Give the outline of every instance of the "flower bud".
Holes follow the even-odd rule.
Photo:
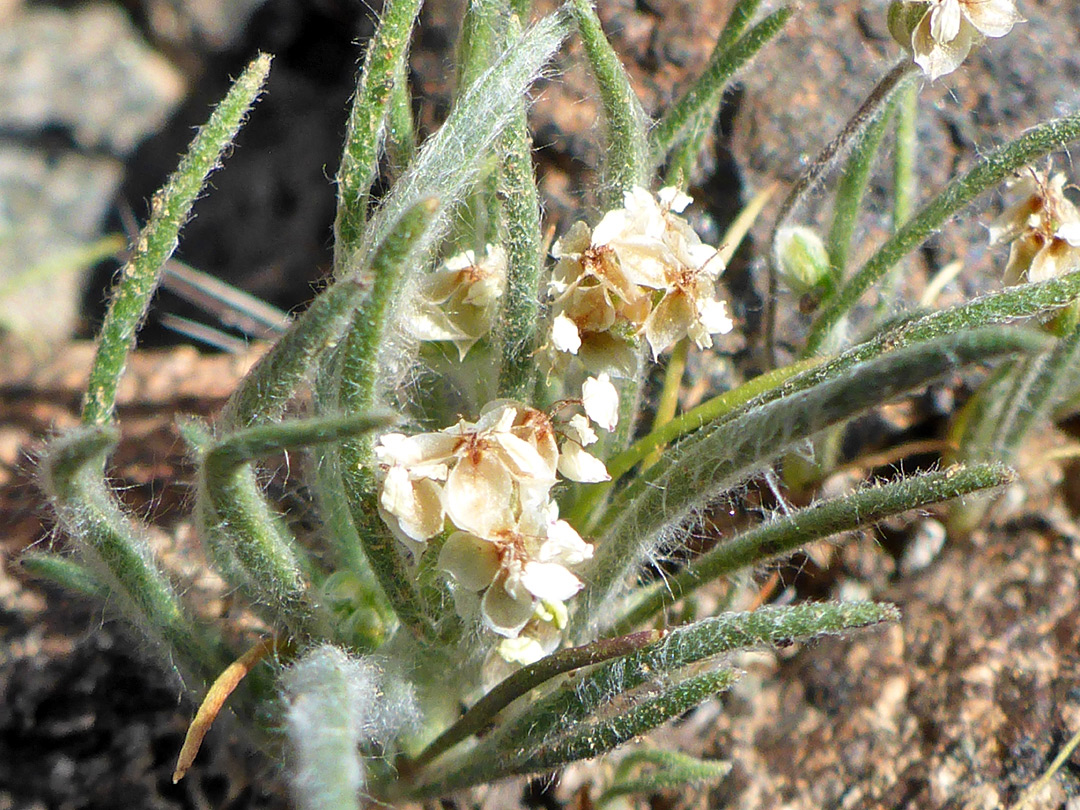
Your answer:
[[[893,0],[888,9],[887,18],[889,30],[895,41],[908,51],[913,51],[912,39],[915,30],[926,14],[929,9],[930,4],[926,2],[911,2],[911,0]]]
[[[832,270],[827,251],[820,237],[812,229],[802,226],[780,228],[776,240],[776,252],[781,276],[790,289],[797,294],[804,295],[818,292],[832,281]]]

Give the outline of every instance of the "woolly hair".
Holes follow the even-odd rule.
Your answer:
[[[372,658],[356,659],[333,645],[323,645],[314,649],[282,674],[283,696],[288,705],[285,715],[285,728],[291,754],[292,788],[297,805],[304,810],[339,810],[359,807],[359,796],[365,785],[366,771],[360,749],[384,748],[402,730],[418,723],[419,713],[412,688],[398,678],[390,678]]]

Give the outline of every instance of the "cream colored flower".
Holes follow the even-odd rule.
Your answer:
[[[911,33],[911,46],[915,61],[931,81],[956,70],[974,47],[986,38],[999,38],[1009,33],[1017,22],[1022,20],[1014,0],[931,0],[925,14]]]
[[[489,405],[474,425],[463,421],[446,433],[458,436],[453,452],[457,460],[447,477],[443,490],[443,504],[446,514],[458,529],[485,537],[514,523],[519,515],[544,500],[556,477],[558,454],[553,430],[546,414],[517,403],[505,401]]]
[[[427,341],[449,341],[454,343],[462,360],[476,342],[490,331],[498,311],[500,299],[505,293],[508,261],[504,247],[488,245],[483,257],[478,260],[472,251],[466,251],[449,259],[437,270],[425,277],[420,286],[419,297],[415,313],[409,320],[409,328],[417,339]]]
[[[1005,273],[1006,284],[1043,281],[1080,267],[1080,211],[1064,194],[1066,179],[1063,173],[1055,173],[1048,178],[1044,173],[1029,170],[1011,184],[1011,188],[1020,193],[1020,199],[989,225],[990,245],[1010,244],[1010,254]]]
[[[577,223],[552,252],[558,259],[551,286],[555,314],[551,342],[556,351],[579,354],[587,370],[621,372],[611,360],[612,342],[621,326],[645,335],[655,356],[681,338],[689,335],[702,349],[712,345],[712,335],[733,329],[725,304],[716,297],[715,281],[724,269],[714,248],[702,242],[686,220],[679,215],[691,198],[674,188],[664,188],[656,195],[636,186],[625,193],[623,207],[607,212],[592,232],[582,223]],[[631,346],[623,337],[622,346]]]
[[[591,243],[591,233],[586,223],[578,222],[553,246],[552,255],[557,260],[549,287],[555,317],[552,326],[551,345],[556,354],[577,355],[586,368],[627,376],[635,368],[635,355],[629,337],[644,321],[650,310],[650,293],[627,279],[613,250],[606,247],[594,247]]]
[[[715,284],[704,272],[685,267],[682,273],[671,273],[671,285],[661,301],[651,312],[642,329],[655,359],[662,352],[687,335],[701,349],[712,347],[712,335],[729,333],[735,325],[727,313],[726,303],[715,298]]]
[[[592,557],[592,546],[584,542],[569,524],[557,518],[557,508],[553,502],[540,509],[523,513],[517,524],[503,528],[484,538],[465,532],[456,532],[447,539],[439,556],[439,567],[450,575],[460,588],[470,591],[483,591],[479,609],[485,625],[494,632],[508,638],[516,637],[538,610],[544,615],[544,606],[563,602],[576,594],[584,585],[567,567],[579,564]],[[559,613],[548,607],[545,612],[553,616]]]
[[[441,482],[445,481],[449,473],[449,463],[453,458],[454,438],[441,434],[423,434],[410,437],[397,433],[382,435],[374,450],[382,470],[378,502],[380,516],[398,539],[409,549],[415,560],[423,550],[426,541],[443,531],[445,515]]]

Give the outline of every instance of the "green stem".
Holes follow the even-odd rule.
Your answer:
[[[176,170],[152,200],[150,220],[140,233],[132,255],[119,273],[101,330],[97,349],[83,401],[82,422],[87,425],[105,425],[113,420],[117,389],[138,329],[144,319],[164,265],[177,246],[178,235],[210,173],[220,165],[221,157],[233,141],[246,114],[261,91],[270,67],[271,57],[263,53],[250,63],[194,138]]]
[[[613,516],[608,531],[597,545],[597,553],[583,574],[587,584],[573,620],[576,633],[585,633],[612,600],[618,597],[628,577],[653,548],[665,531],[679,526],[694,509],[763,468],[776,457],[816,433],[967,364],[988,361],[996,357],[1037,352],[1045,346],[1044,336],[1018,330],[983,329],[954,335],[888,353],[796,395],[781,398],[696,433],[665,454],[661,462],[637,478],[611,502],[605,513]]]
[[[691,562],[685,569],[655,585],[634,602],[631,608],[615,623],[611,632],[621,634],[640,626],[665,608],[718,578],[779,557],[815,541],[871,525],[887,517],[984,490],[1005,486],[1015,478],[1008,468],[996,465],[977,465],[970,467],[954,467],[943,471],[904,478],[888,484],[870,487],[843,497],[817,503],[742,533]]]
[[[334,258],[335,276],[340,277],[348,271],[360,244],[366,222],[370,190],[377,174],[385,123],[396,80],[403,73],[412,29],[423,0],[386,0],[378,27],[369,41],[346,131],[345,146],[337,176],[338,202],[334,228],[335,234]]]
[[[940,195],[930,202],[877,251],[834,297],[820,311],[811,329],[804,352],[806,356],[818,351],[828,338],[833,328],[856,304],[865,292],[877,282],[901,259],[939,229],[946,220],[985,191],[996,186],[1018,169],[1080,137],[1080,113],[1037,126],[982,159],[965,175],[952,181]]]
[[[569,7],[577,26],[585,52],[597,84],[607,127],[608,147],[605,159],[603,187],[605,208],[616,208],[622,205],[623,193],[632,187],[646,185],[650,167],[648,145],[646,134],[647,120],[625,69],[604,33],[590,0],[570,0]]]
[[[796,182],[779,208],[768,243],[769,247],[767,260],[768,286],[765,304],[764,330],[766,351],[771,361],[775,366],[775,332],[779,280],[775,255],[777,234],[797,208],[816,187],[833,165],[835,161],[870,124],[878,119],[884,107],[889,103],[895,92],[917,69],[909,57],[905,57],[885,75],[840,132],[822,151]]]
[[[674,146],[684,138],[701,114],[717,103],[731,77],[755,56],[761,48],[777,35],[794,13],[794,6],[785,6],[773,12],[735,41],[731,42],[739,26],[744,27],[750,16],[743,16],[746,11],[753,13],[750,2],[736,8],[731,19],[736,21],[736,27],[723,32],[703,72],[682,97],[672,104],[649,134],[649,146],[652,165],[660,165]]]

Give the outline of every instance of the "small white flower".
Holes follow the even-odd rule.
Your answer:
[[[1015,284],[1023,281],[1040,282],[1080,267],[1080,211],[1065,195],[1066,176],[1059,172],[1048,177],[1042,172],[1030,170],[1009,185],[1011,189],[1019,192],[1021,198],[991,223],[988,229],[991,246],[1010,243],[1010,253],[1005,272],[1006,284]]]
[[[590,377],[582,384],[582,401],[586,415],[595,423],[606,431],[611,432],[617,426],[619,409],[619,398],[617,390],[611,382],[608,374],[601,372],[598,377]]]
[[[505,249],[497,245],[487,245],[484,257],[478,260],[472,251],[466,251],[447,260],[441,267],[424,278],[421,284],[416,309],[408,322],[411,333],[422,341],[453,341],[462,360],[470,348],[492,328],[501,298],[505,292],[508,260]]]
[[[920,66],[931,81],[956,70],[966,58],[973,47],[983,41],[983,37],[996,38],[1006,36],[1022,18],[1017,10],[1015,0],[930,0],[927,10],[910,35],[915,64]]]
[[[560,603],[573,597],[584,585],[567,567],[576,565],[591,557],[592,549],[566,521],[557,520],[557,507],[549,505],[543,509],[524,514],[516,527],[482,538],[466,532],[455,532],[445,543],[439,557],[439,567],[450,575],[459,587],[471,591],[484,591],[480,604],[481,616],[486,626],[498,635],[514,638],[535,614],[538,605]]]

